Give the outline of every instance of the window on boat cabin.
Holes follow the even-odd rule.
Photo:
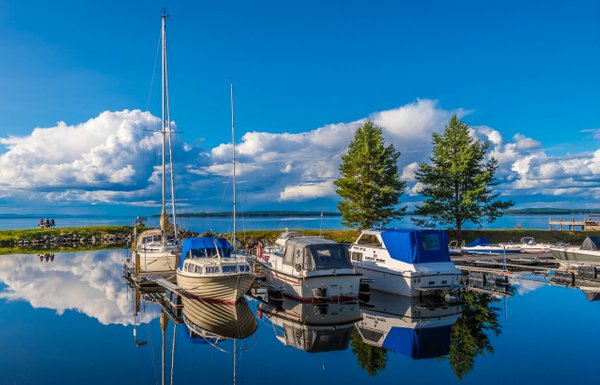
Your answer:
[[[304,267],[308,270],[329,269],[351,268],[352,267],[348,253],[347,246],[342,244],[316,244],[308,247],[308,256],[305,260],[306,262]]]
[[[441,250],[439,234],[423,234],[422,233],[421,238],[422,247],[424,251],[436,251]]]
[[[360,245],[372,246],[377,247],[382,247],[382,245],[376,235],[370,234],[362,234],[359,238],[356,243]]]
[[[352,252],[351,255],[351,259],[354,261],[362,261],[363,259],[363,254],[358,252]]]
[[[293,265],[294,261],[295,249],[293,246],[289,246],[285,248],[285,250],[283,259],[283,263],[289,265]]]

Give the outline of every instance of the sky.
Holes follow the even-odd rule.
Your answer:
[[[418,163],[429,159],[432,132],[441,132],[453,113],[458,115],[472,128],[473,136],[490,142],[490,155],[498,159],[497,188],[503,199],[514,199],[517,208],[536,207],[598,208],[600,201],[600,76],[600,3],[593,1],[302,1],[200,1],[166,0],[82,2],[78,1],[0,0],[0,150],[0,214],[42,213],[128,215],[155,209],[160,201],[159,139],[153,132],[160,124],[160,64],[158,58],[161,8],[168,8],[167,32],[172,118],[178,133],[173,146],[179,211],[228,211],[231,207],[231,139],[230,82],[234,82],[239,202],[240,210],[335,210],[338,198],[332,181],[339,176],[338,165],[357,127],[369,118],[381,127],[387,141],[402,153],[397,164],[408,187],[401,200],[411,208],[423,200],[413,175]]]

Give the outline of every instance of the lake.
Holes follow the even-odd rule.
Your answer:
[[[399,383],[418,384],[597,383],[597,343],[600,339],[600,302],[594,289],[581,289],[551,285],[545,277],[525,273],[511,276],[510,281],[493,290],[489,288],[465,291],[463,304],[446,304],[439,301],[420,301],[374,292],[368,303],[349,303],[320,305],[285,302],[280,307],[250,299],[226,308],[188,301],[182,307],[158,305],[169,298],[162,292],[149,290],[137,296],[122,277],[123,249],[44,255],[5,255],[0,258],[0,332],[3,348],[0,352],[0,384],[62,383],[67,384],[161,384],[163,369],[166,384],[255,384],[259,383],[312,384],[360,383],[377,384]],[[175,320],[163,315],[164,335],[161,329],[161,314],[172,310]]]
[[[251,230],[298,229],[342,229],[341,217],[322,217],[318,216],[312,217],[289,216],[285,217],[246,217],[240,216],[238,220],[238,231]],[[533,229],[548,229],[548,222],[549,216],[545,215],[519,214],[512,214],[498,218],[494,223],[486,224],[482,228],[505,228],[509,229],[518,227]],[[183,217],[178,219],[179,226],[200,233],[208,231],[223,233],[232,231],[232,218],[214,217]],[[117,225],[133,225],[134,217],[114,217],[73,217],[55,218],[58,227]],[[40,218],[0,218],[0,230],[35,228]],[[415,227],[409,216],[393,221],[388,227],[402,228]],[[145,225],[157,227],[159,218],[150,216]],[[583,220],[587,215],[573,215],[562,218],[566,220]],[[481,227],[468,222],[463,228],[468,229],[477,229]]]

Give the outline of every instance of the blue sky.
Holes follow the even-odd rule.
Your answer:
[[[172,114],[180,132],[176,157],[182,210],[228,210],[229,81],[235,81],[237,141],[240,145],[240,191],[244,209],[335,209],[336,198],[330,181],[337,177],[337,164],[357,124],[370,117],[383,127],[386,138],[402,152],[399,165],[410,186],[403,200],[412,204],[420,201],[413,178],[415,164],[426,159],[432,132],[441,130],[451,113],[458,112],[480,138],[493,141],[493,153],[500,161],[498,188],[521,207],[597,207],[600,200],[600,116],[598,112],[600,53],[600,3],[592,1],[487,2],[469,1],[326,1],[237,1],[215,2],[169,1],[90,2],[68,1],[0,0],[0,44],[3,54],[0,71],[0,212],[107,212],[117,208],[127,213],[156,202],[156,142],[147,138],[145,146],[138,146],[159,117],[159,71],[152,83],[159,36],[161,7],[167,5]]]

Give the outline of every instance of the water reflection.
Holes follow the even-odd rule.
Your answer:
[[[260,314],[270,322],[276,338],[283,344],[309,353],[326,352],[341,350],[345,350],[348,346],[355,322],[361,318],[360,307],[357,301],[334,303],[302,303],[284,297],[283,299],[273,300],[267,303],[260,303],[259,308]]]
[[[43,308],[54,309],[59,315],[68,310],[73,310],[94,318],[104,325],[114,324],[127,325],[131,324],[131,306],[127,291],[123,290],[123,281],[121,275],[121,269],[124,254],[122,250],[114,251],[96,251],[72,253],[57,253],[49,256],[46,264],[46,255],[43,255],[44,263],[40,263],[40,257],[36,255],[9,255],[0,257],[0,281],[7,285],[0,293],[0,298],[10,300],[20,300],[28,302],[34,308]],[[144,323],[158,317],[157,309],[153,307],[137,320]]]

